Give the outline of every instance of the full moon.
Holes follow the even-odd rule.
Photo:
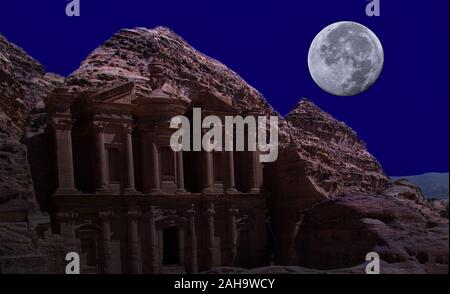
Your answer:
[[[313,79],[318,86],[325,91],[331,94],[339,96],[350,96],[359,94],[365,91],[376,82],[382,70],[384,61],[384,55],[382,46],[380,41],[374,33],[366,27],[358,23],[347,21],[333,23],[318,33],[312,42],[308,55],[308,65],[310,73]]]

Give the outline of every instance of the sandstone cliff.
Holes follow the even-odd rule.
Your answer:
[[[304,267],[326,270],[341,269],[345,268],[350,272],[355,272],[355,268],[365,260],[365,255],[369,252],[377,252],[383,261],[382,272],[437,273],[446,272],[448,263],[448,222],[423,196],[419,188],[405,181],[391,182],[385,175],[380,164],[367,150],[364,144],[352,129],[323,111],[307,99],[302,99],[286,118],[290,136],[290,143],[283,144],[280,159],[270,167],[270,178],[278,177],[272,182],[274,225],[278,230],[279,250],[277,261],[282,264],[296,264]],[[359,272],[363,273],[364,267],[360,267]]]
[[[62,83],[62,77],[51,73],[46,73],[44,67],[38,62],[31,57],[19,47],[9,42],[0,33],[0,107],[12,120],[18,127],[23,127],[30,111],[35,108],[54,87]]]
[[[33,190],[33,183],[27,158],[27,147],[20,142],[25,133],[35,130],[34,116],[29,114],[35,112],[35,106],[43,103],[43,99],[53,88],[57,84],[63,82],[59,76],[52,74],[46,74],[43,66],[32,58],[20,48],[9,42],[0,34],[0,272],[43,272],[47,270],[44,265],[49,256],[43,253],[46,249],[45,242],[38,242],[38,230],[48,238],[53,239],[46,232],[50,225],[48,216],[42,214]],[[58,240],[54,240],[56,245]]]
[[[230,102],[244,110],[253,110],[261,112],[272,111],[265,99],[259,92],[245,82],[234,72],[221,63],[200,53],[179,36],[169,29],[162,27],[158,27],[154,29],[139,28],[122,30],[117,33],[109,40],[92,52],[75,72],[67,78],[67,85],[82,89],[91,88],[101,88],[130,81],[134,82],[136,86],[136,96],[151,91],[148,81],[150,77],[149,64],[154,63],[162,63],[165,69],[164,75],[166,78],[162,85],[162,89],[181,99],[192,100],[201,93],[209,92]]]
[[[307,99],[302,99],[292,111],[286,117],[291,135],[299,156],[305,163],[305,173],[315,185],[320,186],[328,196],[338,195],[343,192],[372,191],[381,190],[389,183],[389,179],[384,175],[381,165],[367,150],[365,144],[350,127],[336,120],[329,114],[321,110],[313,103]]]

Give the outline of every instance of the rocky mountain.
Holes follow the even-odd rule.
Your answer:
[[[77,70],[67,78],[67,85],[79,90],[93,88],[99,89],[113,85],[131,81],[135,83],[136,87],[135,98],[152,90],[149,86],[151,64],[160,63],[164,65],[164,74],[165,80],[161,82],[162,89],[180,99],[193,100],[196,96],[211,93],[228,101],[246,111],[252,110],[260,112],[269,112],[273,111],[264,98],[259,92],[249,85],[237,74],[221,63],[199,52],[171,30],[163,27],[158,27],[154,29],[138,28],[121,30],[88,56]]]
[[[378,191],[382,189],[389,183],[389,179],[385,175],[379,162],[367,151],[365,143],[357,137],[356,132],[342,122],[337,121],[329,114],[317,107],[314,103],[307,99],[301,99],[296,106],[286,117],[293,142],[301,159],[305,161],[305,173],[314,184],[320,187],[326,195],[333,196],[345,192]]]
[[[448,261],[448,223],[436,208],[423,197],[419,188],[406,181],[392,182],[384,173],[380,164],[367,150],[364,143],[359,139],[354,131],[343,123],[336,120],[329,114],[323,111],[307,99],[302,99],[286,118],[290,141],[282,145],[279,160],[271,166],[269,175],[270,191],[274,193],[273,203],[274,225],[281,239],[277,263],[289,265],[294,259],[296,264],[306,268],[312,268],[328,271],[339,269],[353,269],[363,263],[368,252],[377,252],[386,264],[381,272],[445,272]]]

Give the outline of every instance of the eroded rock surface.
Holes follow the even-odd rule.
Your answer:
[[[342,122],[338,121],[318,107],[308,99],[301,99],[297,105],[286,117],[294,144],[301,160],[305,161],[305,173],[313,183],[330,196],[338,195],[343,192],[378,191],[382,189],[389,183],[389,179],[385,175],[379,162],[367,151],[365,143],[357,137],[356,132]]]
[[[33,129],[32,118],[29,114],[34,111],[36,105],[43,104],[43,99],[56,85],[61,83],[61,76],[45,73],[43,66],[36,61],[20,48],[9,42],[0,34],[0,272],[6,273],[29,272],[49,272],[46,261],[54,253],[43,254],[42,249],[47,246],[44,242],[38,242],[38,231],[49,238],[53,238],[54,246],[58,246],[57,237],[50,236],[46,232],[50,225],[49,217],[42,213],[34,195],[33,183],[27,158],[27,148],[21,141],[25,133]],[[40,122],[41,126],[46,124]]]
[[[419,188],[406,181],[391,182],[384,173],[380,164],[367,150],[364,142],[357,137],[356,133],[342,122],[338,121],[306,99],[302,99],[286,119],[290,137],[290,142],[282,144],[279,160],[269,168],[268,184],[273,194],[273,222],[277,247],[276,261],[281,264],[296,264],[304,267],[328,270],[353,267],[364,262],[366,254],[370,252],[377,252],[388,266],[391,273],[396,266],[399,272],[431,273],[447,271],[448,257],[448,222],[436,208],[423,197]]]
[[[249,85],[237,74],[221,63],[199,52],[171,30],[163,27],[158,27],[154,29],[138,28],[121,30],[97,49],[93,51],[81,65],[67,80],[67,85],[80,89],[92,88],[101,89],[113,85],[131,81],[136,84],[136,98],[153,90],[149,86],[150,73],[149,66],[154,63],[160,63],[164,65],[164,75],[167,79],[163,82],[162,89],[172,94],[179,99],[192,100],[198,96],[207,93],[211,93],[233,103],[244,111],[252,110],[260,112],[264,112],[272,110],[264,98],[259,92]]]
[[[382,260],[390,264],[402,265],[405,269],[411,268],[423,273],[442,273],[447,271],[448,257],[448,223],[441,221],[437,222],[436,216],[424,215],[420,208],[413,203],[406,203],[401,200],[387,195],[354,194],[337,197],[332,200],[324,202],[305,212],[303,222],[298,234],[296,242],[299,263],[306,267],[324,269],[336,269],[354,266],[364,261],[367,253],[372,252],[377,252]]]
[[[44,67],[19,47],[11,43],[4,37],[0,33],[0,107],[13,121],[17,126],[22,127],[27,119],[29,113],[38,103],[42,103],[43,98],[57,85],[62,83],[62,78],[58,75],[50,73],[46,73]]]

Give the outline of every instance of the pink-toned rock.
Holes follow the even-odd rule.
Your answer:
[[[165,80],[162,89],[181,99],[188,100],[194,100],[199,95],[203,95],[208,92],[225,100],[230,101],[244,111],[252,110],[262,112],[271,112],[272,109],[261,94],[247,83],[237,74],[221,63],[199,52],[171,30],[163,27],[158,27],[154,29],[138,28],[121,30],[97,49],[93,51],[75,72],[67,78],[67,85],[82,89],[91,88],[100,89],[130,81],[136,84],[135,98],[152,90],[148,82],[150,78],[150,65],[156,63],[163,63]]]
[[[19,47],[11,43],[4,37],[0,34],[0,109],[4,111],[12,120],[17,126],[22,127],[25,123],[29,111],[33,109],[37,103],[43,99],[56,85],[61,84],[62,80],[60,76],[53,74],[47,74],[43,66],[31,57]]]
[[[447,271],[448,257],[448,223],[423,197],[418,187],[406,182],[393,183],[387,178],[378,162],[367,150],[364,144],[352,129],[323,111],[307,99],[302,99],[286,118],[290,141],[282,144],[278,161],[270,165],[266,177],[266,181],[272,194],[273,225],[275,234],[276,262],[282,264],[296,264],[304,267],[328,270],[353,267],[364,263],[366,254],[373,251],[378,252],[389,269],[385,272],[443,273]]]
[[[47,260],[53,260],[54,252],[51,248],[61,247],[57,236],[48,236],[48,230],[50,223],[48,215],[42,213],[35,196],[33,183],[27,158],[27,147],[20,142],[23,135],[36,127],[30,115],[36,104],[43,103],[43,99],[56,85],[61,84],[62,80],[58,75],[45,73],[44,67],[32,58],[20,48],[9,42],[0,34],[0,273],[41,273],[51,271]],[[53,240],[53,245],[49,245],[47,241],[39,242],[38,233],[47,235],[48,240]],[[39,124],[45,126],[45,122]]]
[[[448,222],[442,220],[438,222],[425,216],[412,203],[406,204],[390,196],[371,194],[354,194],[338,197],[332,200],[323,202],[304,212],[304,218],[295,243],[297,256],[299,264],[306,267],[325,269],[334,269],[355,266],[364,262],[366,254],[370,252],[377,252],[382,260],[388,265],[406,269],[410,268],[423,273],[446,273],[448,269]]]
[[[286,118],[290,127],[294,145],[301,160],[305,162],[305,172],[311,181],[321,189],[328,196],[338,195],[344,192],[367,192],[380,191],[390,182],[385,175],[379,162],[367,151],[365,143],[357,137],[356,133],[344,123],[336,120],[329,114],[321,110],[313,103],[307,99],[302,99]]]

